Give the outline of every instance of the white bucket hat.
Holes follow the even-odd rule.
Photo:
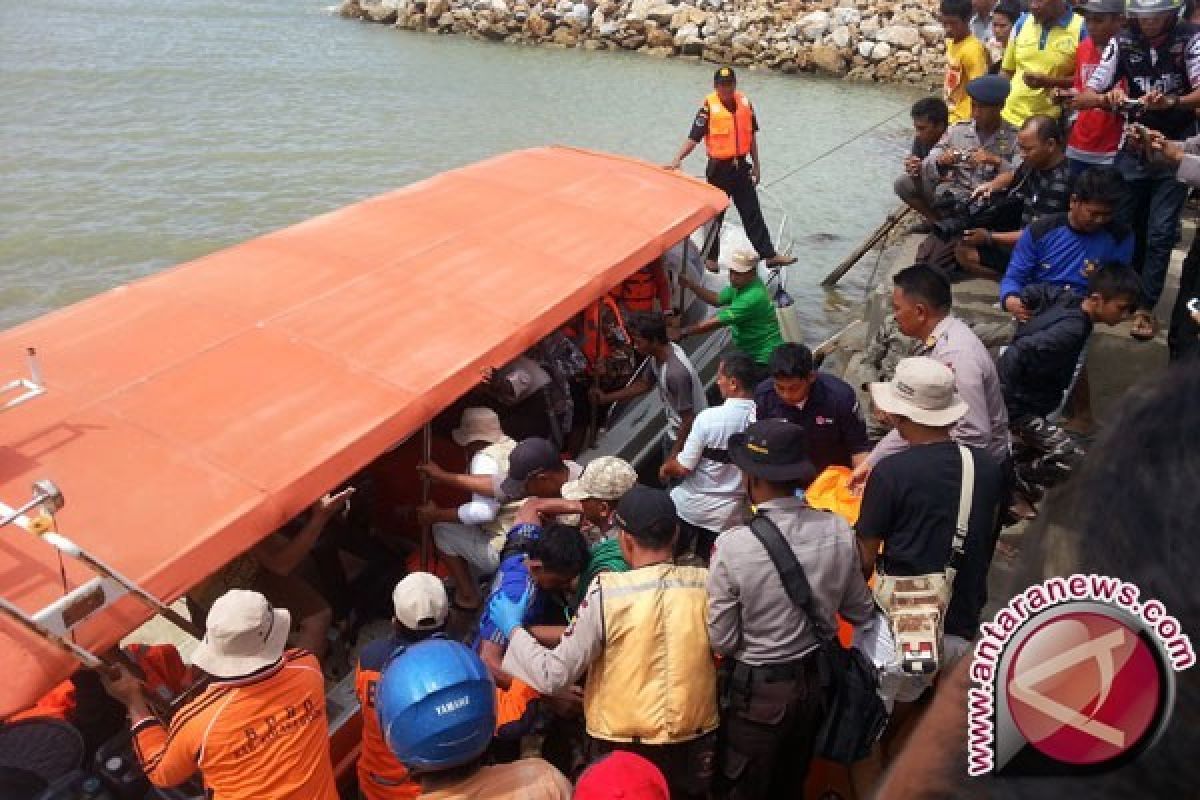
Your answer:
[[[448,598],[443,582],[432,574],[425,572],[413,572],[397,583],[392,595],[395,617],[400,624],[412,631],[423,631],[436,629],[445,625],[448,609]]]
[[[871,398],[877,408],[887,413],[903,416],[918,424],[934,427],[951,426],[967,413],[968,407],[956,392],[954,373],[949,367],[932,358],[920,356],[903,359],[899,362],[892,382],[868,384]]]
[[[731,258],[729,269],[734,272],[743,273],[752,272],[756,270],[760,259],[759,255],[753,251],[742,250],[734,253]]]
[[[263,595],[253,591],[233,589],[218,598],[213,604],[207,616],[205,636],[193,653],[192,661],[195,666],[212,675],[224,678],[245,676],[275,663],[282,657],[291,624],[291,614],[285,609],[274,609]]]
[[[474,442],[482,441],[494,444],[508,438],[502,429],[499,418],[494,410],[484,407],[471,407],[464,410],[460,421],[460,425],[451,432],[452,439],[460,446],[465,447]]]

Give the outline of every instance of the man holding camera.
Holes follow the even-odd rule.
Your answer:
[[[976,188],[972,198],[986,200],[998,192],[1009,191],[1009,198],[1020,199],[1020,224],[1010,226],[999,219],[990,222],[996,227],[976,227],[965,230],[955,252],[957,263],[968,273],[976,276],[997,279],[1005,272],[1012,251],[1023,228],[1042,215],[1067,211],[1070,194],[1069,165],[1064,151],[1065,137],[1056,119],[1039,115],[1028,118],[1018,133],[1017,140],[1021,155],[1021,165],[1014,171],[1004,172]],[[1006,215],[998,211],[1000,201],[992,200],[993,214],[998,218]]]
[[[1183,140],[1197,131],[1196,111],[1200,108],[1200,28],[1178,19],[1182,0],[1132,0],[1127,4],[1128,27],[1112,39],[1075,104],[1077,108],[1102,108],[1121,111],[1147,128],[1162,132],[1168,139]],[[1175,171],[1169,166],[1147,160],[1137,149],[1119,152],[1115,162],[1128,187],[1116,216],[1133,227],[1138,243],[1134,262],[1142,274],[1143,292],[1130,334],[1137,340],[1153,339],[1159,324],[1152,312],[1162,292],[1188,189],[1175,179]],[[1123,82],[1128,91],[1116,88]]]
[[[988,75],[974,79],[967,84],[966,91],[971,100],[971,119],[951,126],[922,163],[923,178],[938,187],[935,193],[940,199],[953,194],[953,199],[939,200],[937,204],[944,206],[955,200],[966,200],[976,188],[1000,173],[1012,169],[1018,157],[1016,128],[1003,120],[1001,113],[1010,89],[1009,81],[1002,76]]]

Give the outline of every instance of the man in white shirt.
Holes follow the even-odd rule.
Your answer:
[[[719,366],[716,382],[724,400],[722,405],[704,410],[697,414],[686,439],[676,455],[668,459],[660,470],[660,477],[665,483],[678,478],[683,480],[670,493],[681,522],[680,536],[676,546],[677,556],[689,549],[707,565],[716,536],[739,522],[744,496],[742,473],[730,462],[727,448],[730,436],[744,432],[756,419],[756,406],[753,395],[758,368],[753,359],[739,351],[724,355]]]
[[[474,492],[469,501],[453,508],[441,507],[431,501],[418,508],[418,520],[424,525],[431,524],[434,541],[456,585],[456,605],[469,609],[477,608],[481,601],[478,579],[494,573],[499,561],[500,548],[493,545],[498,536],[502,545],[504,535],[511,526],[519,504],[511,503],[504,505],[488,494]],[[468,476],[496,476],[508,473],[508,459],[517,444],[501,430],[499,418],[493,410],[481,406],[464,409],[460,425],[450,433],[454,441],[466,450],[469,463]],[[455,485],[454,477],[433,463],[419,467],[435,483]]]

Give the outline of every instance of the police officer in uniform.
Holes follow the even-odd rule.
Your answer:
[[[799,798],[803,789],[823,706],[817,636],[811,619],[791,601],[770,555],[751,529],[744,525],[729,529],[718,538],[707,581],[709,638],[714,652],[723,655],[721,701],[724,712],[719,740],[717,781],[724,798]],[[847,522],[837,515],[809,507],[795,492],[810,485],[816,471],[808,458],[805,433],[800,426],[778,419],[760,420],[729,440],[729,458],[743,471],[752,508],[772,521],[792,549],[804,572],[825,630],[836,630],[835,611],[856,625],[870,620],[874,612],[874,602],[862,574],[852,532]]]
[[[758,201],[756,187],[760,180],[761,168],[756,135],[758,125],[753,108],[745,95],[736,90],[736,77],[732,68],[722,66],[714,73],[714,90],[705,99],[694,120],[688,136],[667,168],[677,170],[702,139],[705,143],[709,159],[706,171],[706,181],[729,194],[740,215],[747,235],[753,247],[769,267],[779,267],[794,263],[797,258],[776,253]],[[705,255],[707,269],[716,273],[719,254],[719,236],[713,236],[713,241]],[[715,221],[718,231],[723,220],[723,214]]]
[[[1002,118],[1001,113],[1010,90],[1010,82],[1003,75],[986,75],[967,83],[966,90],[972,101],[972,119],[952,125],[922,163],[921,170],[922,181],[934,187],[935,197],[950,193],[964,201],[976,187],[1013,168],[1018,155],[1017,129]]]

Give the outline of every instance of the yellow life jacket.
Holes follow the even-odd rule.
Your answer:
[[[598,574],[605,636],[604,650],[590,667],[583,701],[587,732],[598,740],[660,744],[688,741],[717,728],[716,671],[706,626],[706,569],[662,563],[621,573],[609,572]]]
[[[490,537],[491,546],[498,552],[502,550],[507,532],[511,529],[521,505],[519,501],[501,505],[495,518],[482,526],[484,530]],[[506,475],[509,468],[509,457],[517,443],[509,437],[501,441],[487,446],[480,452],[496,461],[499,467],[499,475]]]
[[[708,109],[708,125],[705,141],[709,157],[716,159],[728,159],[747,155],[751,150],[754,135],[753,124],[753,110],[745,96],[740,92],[735,92],[735,111],[730,113],[715,91],[706,96],[705,103]]]

